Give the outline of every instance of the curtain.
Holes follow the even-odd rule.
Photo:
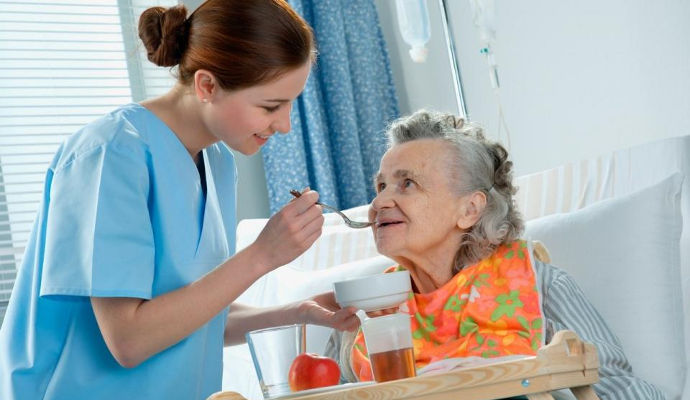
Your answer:
[[[375,195],[372,180],[386,146],[384,132],[387,124],[399,114],[398,104],[389,63],[389,58],[373,0],[289,0],[290,4],[313,27],[318,49],[318,58],[303,92],[294,103],[291,115],[292,131],[287,135],[275,135],[262,149],[271,213],[275,213],[291,199],[290,189],[300,190],[307,186],[319,191],[322,202],[344,209],[369,203]]]

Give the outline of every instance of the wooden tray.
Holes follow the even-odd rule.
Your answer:
[[[594,400],[599,399],[590,385],[598,381],[598,360],[595,345],[583,342],[573,331],[559,331],[554,336],[551,342],[539,350],[536,356],[477,367],[460,369],[371,385],[350,388],[289,398],[292,400],[320,400],[324,399],[361,400],[379,400],[408,399],[441,400],[449,399],[480,400],[501,399],[514,396],[524,395],[531,400],[554,399],[548,392],[560,389],[569,388],[578,400]],[[216,392],[207,400],[246,400],[243,396],[235,392]]]

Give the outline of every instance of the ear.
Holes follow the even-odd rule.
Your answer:
[[[195,72],[194,77],[194,90],[197,97],[201,102],[212,102],[214,97],[218,93],[219,89],[215,76],[209,71],[202,69],[200,69]]]
[[[477,223],[483,212],[486,206],[487,201],[486,194],[481,191],[476,191],[462,198],[462,204],[460,210],[460,214],[457,221],[457,226],[463,230],[467,230]]]

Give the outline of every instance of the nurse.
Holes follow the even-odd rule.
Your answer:
[[[331,293],[277,308],[255,309],[233,301],[260,276],[298,257],[320,236],[323,219],[320,207],[315,204],[319,194],[309,189],[272,217],[254,243],[235,255],[236,168],[229,147],[247,155],[255,153],[276,133],[289,132],[291,103],[304,88],[315,54],[314,40],[307,24],[282,0],[209,0],[187,18],[184,6],[147,9],[140,18],[139,33],[151,61],[160,66],[177,66],[178,82],[167,94],[151,100],[125,105],[82,128],[60,147],[45,176],[44,196],[0,333],[0,399],[203,399],[221,389],[222,345],[241,342],[248,330],[290,323],[311,323],[353,330],[357,322],[352,309],[338,309]]]

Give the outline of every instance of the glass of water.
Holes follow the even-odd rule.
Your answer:
[[[288,382],[288,375],[289,369],[294,359],[306,350],[306,334],[304,325],[288,325],[247,332],[246,337],[257,376],[265,399],[277,397],[291,393]]]

